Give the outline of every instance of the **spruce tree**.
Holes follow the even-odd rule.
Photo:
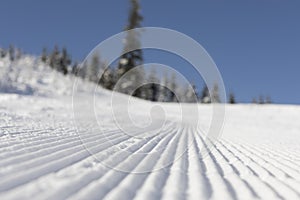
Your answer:
[[[258,103],[261,104],[265,104],[264,96],[261,95],[260,94]]]
[[[159,89],[159,85],[157,83],[156,71],[153,67],[149,73],[148,80],[149,85],[148,83],[145,87],[144,85],[144,89],[146,93],[146,99],[152,101],[157,101],[158,99]]]
[[[160,86],[158,88],[158,97],[157,101],[162,102],[166,102],[167,100],[168,95],[169,91],[168,91],[167,87],[169,84],[169,80],[167,74],[165,74],[160,82],[161,82]]]
[[[68,72],[68,68],[71,63],[72,62],[70,57],[68,53],[67,54],[67,49],[64,47],[62,50],[62,55],[60,57],[60,62],[58,71],[62,72],[65,76]]]
[[[3,58],[5,57],[7,53],[4,49],[0,49],[0,57]]]
[[[231,92],[229,95],[229,103],[232,104],[236,104],[236,102],[234,94]]]
[[[79,66],[79,64],[76,60],[72,66],[71,73],[75,75],[76,76],[78,76]]]
[[[273,103],[270,96],[267,96],[265,102],[267,104],[272,104]]]
[[[135,90],[132,94],[133,96],[145,99],[146,97],[146,92],[143,86],[141,86],[143,82],[146,78],[145,72],[143,67],[141,66],[138,67],[140,68],[136,68],[131,75],[132,78],[131,78],[130,82],[132,82],[131,86],[128,88],[130,88],[129,91],[130,91],[134,90],[131,88],[135,88]]]
[[[128,25],[126,26],[125,31],[128,31],[125,40],[124,46],[123,53],[119,60],[117,72],[118,78],[122,76],[127,72],[135,67],[143,64],[143,54],[141,49],[140,36],[141,33],[135,30],[131,30],[133,29],[141,27],[141,23],[143,19],[143,18],[140,13],[140,9],[139,0],[130,0],[131,7],[130,10],[128,21]],[[128,83],[128,87],[133,87],[138,78],[144,78],[142,74],[138,74],[141,71],[140,70],[136,71],[137,74],[133,74],[131,78],[129,78]],[[134,96],[136,96],[140,97],[141,95],[141,91],[137,90],[134,94]],[[121,92],[128,93],[129,89],[127,88],[121,88]],[[132,51],[130,50],[135,49]]]
[[[15,51],[15,60],[19,60],[22,56],[23,54],[21,49],[20,48],[16,48]]]
[[[219,87],[217,83],[216,82],[213,86],[211,97],[212,101],[212,103],[220,103],[221,101],[220,100],[219,91]]]
[[[168,102],[177,102],[178,100],[175,94],[178,92],[176,92],[177,90],[176,75],[175,73],[172,73],[170,81],[168,87]]]
[[[12,45],[10,45],[9,48],[8,53],[9,51],[9,55],[10,61],[14,61],[15,59],[15,47]]]
[[[50,56],[50,60],[49,63],[50,67],[57,70],[59,68],[60,62],[60,54],[59,49],[57,45],[56,44]]]
[[[90,63],[89,63],[87,68],[86,79],[92,82],[93,82],[97,83],[98,79],[97,75],[98,75],[100,67],[100,59],[98,53],[94,53],[92,57]]]
[[[112,68],[108,68],[110,67],[106,68],[101,78],[100,79],[100,85],[105,88],[111,90],[114,88],[115,82],[115,70]]]
[[[78,65],[77,74],[77,76],[81,77],[83,79],[87,79],[88,75],[87,77],[87,73],[88,69],[87,71],[88,66],[86,61]]]
[[[252,104],[257,104],[257,99],[254,97],[252,100]]]
[[[200,100],[201,98],[201,103],[211,103],[211,100],[209,90],[206,84],[205,84],[202,90]]]
[[[183,96],[185,96],[185,100],[183,101],[190,103],[196,103],[198,100],[198,94],[197,89],[195,85],[196,84],[190,84],[192,85],[188,85],[186,91],[187,91],[185,95]]]
[[[49,62],[48,61],[47,49],[45,48],[43,48],[41,57],[41,61],[45,63]]]

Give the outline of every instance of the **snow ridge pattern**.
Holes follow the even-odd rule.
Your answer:
[[[300,125],[297,121],[300,117],[300,107],[280,105],[235,105],[227,106],[227,117],[222,136],[216,143],[204,138],[203,132],[209,127],[211,112],[211,105],[197,105],[201,114],[200,119],[203,125],[201,130],[169,120],[167,126],[160,134],[138,139],[125,134],[114,127],[113,120],[108,113],[110,102],[109,91],[101,90],[96,95],[98,114],[103,125],[101,134],[88,119],[82,121],[85,134],[79,134],[73,119],[71,95],[73,80],[49,69],[49,74],[42,74],[41,65],[31,63],[36,59],[27,57],[19,63],[15,71],[7,71],[5,60],[0,61],[0,70],[11,76],[5,85],[1,83],[0,109],[0,199],[113,199],[261,199],[300,199],[300,193]],[[32,80],[28,79],[14,78],[17,71],[22,74],[25,66],[38,66],[33,71]],[[164,168],[145,173],[129,173],[116,170],[121,165],[133,171],[140,171],[153,168],[169,162]],[[161,105],[174,114],[170,119],[175,119],[178,113],[174,112],[179,105],[170,103]],[[150,108],[152,103],[135,99],[137,107]],[[93,94],[85,93],[86,83],[82,81],[82,99]],[[143,154],[146,156],[134,156],[144,152],[159,152],[159,154]],[[50,81],[51,77],[59,77],[60,81]],[[207,156],[203,156],[203,150],[209,148]],[[64,89],[57,90],[58,84],[63,85]],[[132,152],[130,156],[125,155],[124,150]],[[87,144],[92,153],[85,148]]]

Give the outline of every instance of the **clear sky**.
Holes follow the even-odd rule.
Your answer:
[[[191,0],[187,1],[177,0],[141,0],[142,12],[144,17],[143,26],[155,26],[169,28],[182,32],[198,41],[210,54],[218,66],[223,77],[227,90],[235,92],[238,102],[249,102],[254,97],[260,95],[270,95],[275,103],[300,103],[300,11],[300,0],[253,0],[249,1],[233,0]],[[2,0],[0,8],[0,47],[6,47],[10,44],[14,44],[28,53],[39,54],[43,47],[51,48],[56,44],[67,47],[74,59],[82,60],[94,46],[108,37],[121,31],[126,24],[128,11],[128,0],[71,0],[67,1],[57,0]],[[170,56],[163,56],[157,60],[179,67],[185,68],[184,62],[174,59]]]

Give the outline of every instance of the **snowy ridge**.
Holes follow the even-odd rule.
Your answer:
[[[5,93],[12,93],[24,95],[31,95],[46,96],[50,97],[60,95],[71,95],[73,87],[74,82],[77,81],[79,86],[79,90],[83,92],[91,89],[87,89],[95,86],[89,82],[85,81],[70,74],[66,76],[59,72],[53,69],[48,65],[44,63],[37,57],[29,55],[24,55],[19,59],[14,61],[10,61],[9,57],[0,58],[0,92]]]

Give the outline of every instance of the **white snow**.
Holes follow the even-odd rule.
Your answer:
[[[226,110],[226,120],[222,136],[212,147],[207,156],[203,157],[201,149],[209,146],[209,140],[204,140],[201,132],[175,122],[178,116],[178,104],[160,104],[170,116],[167,127],[159,134],[140,139],[125,135],[115,128],[113,119],[110,113],[110,91],[99,89],[95,96],[97,115],[101,121],[104,131],[100,134],[96,126],[87,119],[82,121],[86,134],[78,134],[73,117],[71,96],[74,77],[65,77],[40,63],[33,57],[28,56],[16,63],[8,71],[9,61],[4,59],[0,60],[1,80],[0,109],[0,199],[124,199],[269,199],[300,199],[300,107],[291,105],[227,105]],[[129,107],[137,108],[137,116],[132,116],[139,124],[148,123],[149,116],[142,116],[145,110],[147,114],[156,104],[133,98]],[[211,118],[211,105],[198,104],[202,129],[208,129]],[[81,100],[91,97],[88,88],[93,86],[80,80]],[[115,169],[126,169],[133,172],[149,171],[144,173],[121,172]],[[166,166],[159,170],[150,171],[160,166]],[[86,147],[96,155],[92,156]],[[117,106],[128,106],[123,103]],[[119,93],[119,98],[124,97]]]

